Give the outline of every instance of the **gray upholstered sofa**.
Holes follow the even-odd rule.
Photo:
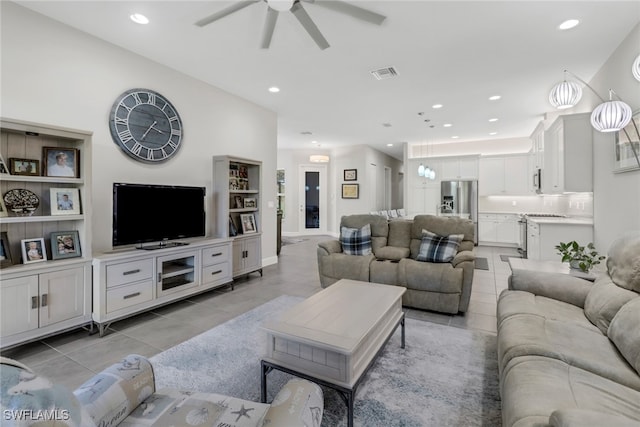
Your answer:
[[[508,288],[500,294],[497,309],[498,335],[498,355],[502,404],[503,426],[551,426],[558,427],[581,426],[640,426],[640,233],[616,241],[610,249],[607,261],[607,272],[599,276],[594,283],[568,275],[519,270],[513,270]]]
[[[218,427],[223,426],[246,427],[279,426],[304,427],[320,427],[323,409],[323,396],[320,387],[306,380],[292,379],[279,391],[272,404],[258,403],[217,394],[171,389],[155,390],[153,369],[149,361],[140,355],[129,355],[120,362],[95,375],[73,392],[38,375],[22,364],[7,358],[1,358],[0,382],[1,388],[2,426],[76,427],[107,426],[187,426]]]
[[[342,278],[402,286],[407,288],[402,300],[405,306],[448,313],[467,312],[474,273],[474,229],[472,221],[453,217],[440,217],[429,215],[418,215],[412,220],[388,220],[378,215],[351,215],[342,217],[340,227],[357,228],[370,224],[371,234],[372,254],[362,256],[345,254],[339,239],[320,242],[317,249],[319,273],[322,287],[327,287]],[[423,229],[441,236],[456,234],[463,234],[463,239],[454,258],[450,262],[436,263],[416,260],[421,246]]]

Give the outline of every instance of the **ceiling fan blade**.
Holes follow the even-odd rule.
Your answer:
[[[298,20],[311,37],[316,43],[320,49],[324,50],[330,46],[317,27],[310,17],[299,2],[295,2],[290,10]]]
[[[211,15],[196,22],[195,25],[202,27],[207,25],[226,16],[238,11],[250,5],[262,1],[260,0],[242,0],[234,4]]]
[[[386,18],[386,16],[368,10],[343,1],[335,0],[318,0],[311,3],[321,6],[349,15],[355,18],[369,22],[380,26]]]
[[[275,10],[270,7],[268,7],[266,19],[265,24],[263,31],[261,46],[262,49],[268,49],[270,45],[272,38],[275,26],[279,13]]]

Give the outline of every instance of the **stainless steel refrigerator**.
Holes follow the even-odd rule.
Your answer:
[[[475,230],[474,243],[478,244],[478,182],[475,180],[458,180],[454,181],[441,181],[441,203],[439,207],[439,214],[443,215],[458,216],[463,218],[467,218],[473,221]]]

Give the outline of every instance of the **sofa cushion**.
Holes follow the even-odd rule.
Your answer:
[[[584,310],[585,314],[590,321],[601,330],[603,334],[607,334],[607,330],[612,320],[619,310],[624,305],[632,299],[638,297],[637,293],[617,286],[608,275],[604,274],[598,277],[586,297]]]
[[[360,228],[355,228],[341,227],[340,241],[342,245],[343,252],[347,255],[369,255],[372,253],[371,240],[371,228],[369,223]]]
[[[408,220],[398,220],[389,222],[388,246],[403,247],[409,248],[410,243],[411,239],[411,235],[412,221]]]
[[[406,258],[410,255],[410,251],[408,247],[383,246],[385,247],[380,248],[375,251],[375,256],[379,259],[390,260],[394,260],[398,261],[401,259]]]
[[[629,418],[608,413],[584,409],[561,409],[553,412],[550,417],[549,421],[550,427],[583,427],[588,425],[614,427],[638,427],[638,422]]]
[[[416,258],[417,261],[435,262],[450,262],[455,256],[462,240],[464,236],[461,234],[454,234],[447,236],[440,236],[426,230],[422,230],[422,240],[419,252]]]
[[[636,371],[640,375],[640,296],[627,303],[621,308],[613,319],[609,327],[608,335],[620,352]]]
[[[411,258],[415,259],[417,258],[422,240],[422,229],[427,230],[441,236],[447,236],[453,234],[462,234],[465,236],[460,244],[459,251],[467,250],[474,251],[474,226],[472,221],[455,217],[440,217],[432,215],[415,215],[411,230],[411,240],[410,244]]]
[[[388,245],[389,221],[381,216],[377,215],[361,214],[355,215],[346,215],[341,218],[340,227],[357,228],[361,228],[367,224],[369,224],[371,228],[371,238],[372,250],[375,252],[379,248]]]
[[[640,231],[627,234],[614,242],[611,246],[608,254],[607,265],[608,272],[614,283],[621,287],[638,292],[640,292]]]

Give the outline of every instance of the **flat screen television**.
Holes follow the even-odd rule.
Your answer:
[[[205,187],[170,186],[164,185],[113,183],[113,246],[137,244],[143,249],[150,249],[180,244],[176,242],[167,244],[168,241],[185,238],[205,236]],[[142,246],[142,243],[158,242],[158,245]]]

